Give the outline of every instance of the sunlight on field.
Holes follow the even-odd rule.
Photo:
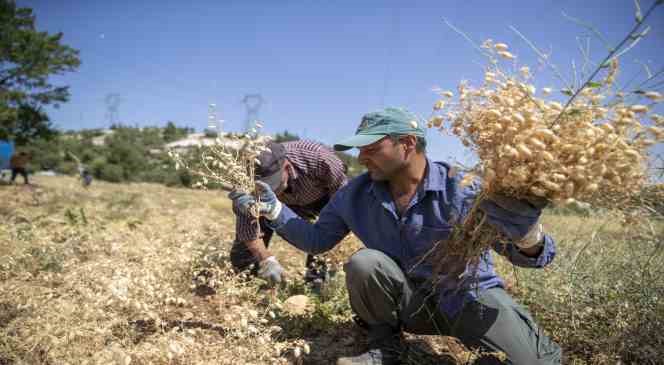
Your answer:
[[[664,341],[659,332],[664,324],[664,276],[660,269],[664,263],[662,246],[664,234],[664,223],[660,221],[642,221],[626,222],[617,215],[606,213],[582,217],[571,215],[549,215],[544,217],[544,226],[556,238],[559,249],[554,263],[542,272],[514,268],[504,260],[500,260],[498,270],[507,280],[509,288],[533,313],[538,320],[563,346],[567,352],[568,363],[614,363],[627,360],[637,363],[657,363],[663,357]]]
[[[0,364],[119,364],[166,363],[210,364],[328,363],[341,354],[355,353],[365,344],[364,334],[353,325],[344,287],[341,271],[320,297],[311,293],[302,283],[303,255],[279,239],[274,242],[275,252],[286,267],[290,284],[278,291],[261,289],[262,281],[233,275],[226,260],[234,234],[234,220],[226,193],[169,188],[148,184],[121,185],[97,182],[86,191],[75,179],[64,177],[38,177],[35,186],[0,186],[0,215],[4,221],[0,228]],[[628,226],[607,215],[582,218],[570,215],[547,215],[544,222],[560,244],[560,253],[553,267],[544,271],[514,270],[501,260],[499,268],[506,276],[510,290],[528,305],[543,325],[570,353],[575,362],[614,363],[618,356],[645,361],[662,355],[663,341],[651,331],[663,325],[663,276],[654,269],[664,264],[656,237],[662,238],[662,225],[634,234]],[[305,315],[291,316],[282,307],[282,301],[292,294],[307,294],[313,302]],[[337,266],[361,245],[351,237],[326,257]]]
[[[1,213],[5,223],[0,231],[0,307],[2,311],[0,333],[0,362],[52,363],[170,363],[176,358],[188,363],[286,363],[296,345],[305,341],[290,333],[282,333],[282,316],[279,307],[283,295],[298,288],[286,288],[283,293],[258,290],[261,283],[232,276],[226,258],[234,233],[234,220],[225,193],[166,188],[159,185],[142,184],[120,185],[97,182],[88,190],[83,189],[74,178],[38,178],[34,187],[0,186]],[[195,273],[210,251],[223,257],[215,270],[215,296],[198,296],[192,288]],[[290,277],[300,278],[299,270],[303,265],[303,256],[283,242],[276,242],[277,252],[288,265]],[[262,344],[259,350],[254,349],[256,343]],[[302,322],[302,328],[312,327]],[[335,335],[326,340],[335,341]]]

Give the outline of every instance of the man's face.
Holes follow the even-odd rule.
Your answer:
[[[372,180],[377,181],[388,181],[398,174],[407,167],[408,163],[406,160],[404,145],[400,143],[395,143],[390,137],[386,136],[380,140],[370,145],[359,148],[360,152],[358,158],[359,162],[366,167]]]

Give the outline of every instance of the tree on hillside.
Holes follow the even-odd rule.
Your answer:
[[[9,123],[2,128],[7,134],[6,138],[11,138],[19,145],[25,145],[30,141],[39,138],[48,140],[57,135],[58,133],[53,127],[48,116],[42,111],[27,105],[20,105],[17,110],[16,117],[16,123]]]
[[[140,130],[138,128],[124,127],[119,127],[114,130],[115,133],[106,138],[107,151],[107,162],[111,165],[115,165],[120,173],[119,181],[125,180],[128,181],[140,181],[140,175],[147,167],[148,163],[145,149],[146,145]],[[107,180],[113,181],[112,178]]]
[[[29,139],[50,134],[53,130],[48,117],[43,111],[43,106],[50,105],[57,107],[69,98],[69,86],[57,86],[49,83],[49,77],[75,71],[80,64],[77,50],[61,43],[62,33],[53,34],[37,31],[35,25],[35,17],[30,8],[18,8],[14,0],[0,0],[0,139],[15,138],[18,144],[24,143]]]
[[[364,166],[361,165],[356,157],[346,152],[335,151],[336,156],[347,166],[346,175],[349,177],[354,177],[364,172],[365,170]]]
[[[286,130],[282,133],[276,133],[274,138],[273,141],[278,143],[292,141],[297,140],[301,139],[300,138],[297,134],[291,133],[287,130]]]
[[[174,122],[168,121],[166,125],[163,130],[163,138],[164,142],[172,142],[182,138],[185,138],[190,131],[190,129],[185,127],[186,128],[177,127]]]

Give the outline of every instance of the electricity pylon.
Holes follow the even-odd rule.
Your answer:
[[[246,94],[241,102],[246,105],[247,112],[244,129],[244,133],[249,133],[259,119],[258,118],[258,114],[261,107],[264,101],[263,97],[259,94]]]

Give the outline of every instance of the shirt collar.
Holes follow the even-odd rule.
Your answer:
[[[449,165],[445,163],[438,163],[431,160],[427,157],[427,167],[425,171],[424,181],[422,185],[425,191],[445,191],[445,183],[449,169]]]

